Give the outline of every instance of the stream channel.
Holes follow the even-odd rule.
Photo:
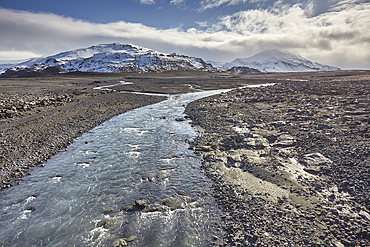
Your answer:
[[[188,149],[188,141],[196,137],[197,131],[186,121],[174,121],[183,115],[185,105],[193,100],[229,90],[215,90],[179,95],[168,95],[168,99],[162,102],[133,110],[113,118],[79,137],[66,149],[60,152],[45,163],[44,167],[37,166],[31,170],[32,175],[24,177],[20,184],[10,188],[0,194],[0,246],[112,246],[115,239],[136,236],[135,240],[127,244],[131,246],[206,246],[210,244],[220,221],[221,210],[217,207],[211,191],[211,182],[201,171],[201,158]],[[154,210],[148,212],[126,209],[141,199],[147,200]]]

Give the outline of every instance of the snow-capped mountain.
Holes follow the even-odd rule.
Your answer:
[[[59,66],[62,69],[68,72],[80,71],[83,72],[159,72],[169,70],[193,70],[212,71],[216,70],[211,64],[207,64],[200,58],[191,57],[174,53],[170,54],[165,54],[141,46],[129,44],[120,44],[114,43],[112,44],[103,44],[86,48],[61,53],[51,56],[45,58],[33,59],[18,65],[11,69],[14,71],[29,68],[38,71],[51,67]]]
[[[6,72],[6,69],[10,68],[16,65],[17,64],[11,63],[3,63],[5,64],[0,64],[0,74],[4,72],[5,70]]]
[[[225,63],[224,67],[229,69],[235,66],[243,66],[256,69],[265,72],[293,72],[316,71],[326,71],[339,70],[341,69],[333,66],[325,65],[315,62],[309,60],[300,56],[295,55],[289,52],[283,52],[275,49],[273,50],[268,50],[247,58],[238,58],[229,63]]]

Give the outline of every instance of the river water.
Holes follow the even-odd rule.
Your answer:
[[[165,101],[128,112],[119,116],[115,117],[78,138],[69,147],[45,162],[45,167],[36,167],[31,170],[32,175],[26,176],[22,182],[0,194],[0,246],[112,246],[114,239],[134,236],[138,237],[128,246],[208,246],[214,234],[213,230],[220,220],[220,212],[211,194],[211,181],[200,171],[201,159],[190,150],[187,142],[198,135],[187,121],[179,122],[174,119],[183,116],[184,105],[199,98],[222,92],[219,90],[171,96]],[[145,212],[125,209],[141,198],[147,200],[150,207],[160,206],[161,211]]]

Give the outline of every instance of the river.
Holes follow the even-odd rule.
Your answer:
[[[66,149],[60,152],[45,163],[44,167],[37,166],[31,170],[32,175],[24,177],[20,184],[0,193],[0,246],[112,246],[114,239],[137,236],[128,246],[207,246],[215,235],[221,212],[212,196],[211,182],[201,171],[201,158],[188,149],[188,141],[196,137],[197,133],[190,125],[188,121],[175,121],[176,118],[183,116],[184,105],[194,100],[221,92],[216,90],[180,95],[171,95],[163,102],[133,110],[113,118],[79,137]],[[140,199],[148,200],[150,206],[162,209],[145,212],[138,210],[125,210]]]

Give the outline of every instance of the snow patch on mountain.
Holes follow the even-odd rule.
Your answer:
[[[320,64],[321,63],[313,62],[300,56],[295,55],[289,52],[283,52],[275,49],[273,50],[268,50],[247,58],[238,58],[229,63],[227,63],[222,67],[229,69],[238,66],[242,66],[252,68],[259,70],[263,72],[294,72],[317,71],[325,71],[340,70],[340,68],[332,66]]]
[[[4,64],[0,64],[0,74],[4,73],[7,69],[13,67],[17,65],[13,63],[2,63]]]
[[[193,70],[212,71],[216,70],[212,65],[205,62],[200,58],[186,56],[173,53],[171,54],[165,54],[137,45],[112,43],[114,44],[103,44],[86,48],[65,52],[44,58],[33,59],[23,63],[18,64],[13,70],[17,70],[27,68],[31,68],[37,71],[43,70],[49,67],[53,67],[57,66],[68,72],[80,71],[83,72],[159,72],[169,70]]]

